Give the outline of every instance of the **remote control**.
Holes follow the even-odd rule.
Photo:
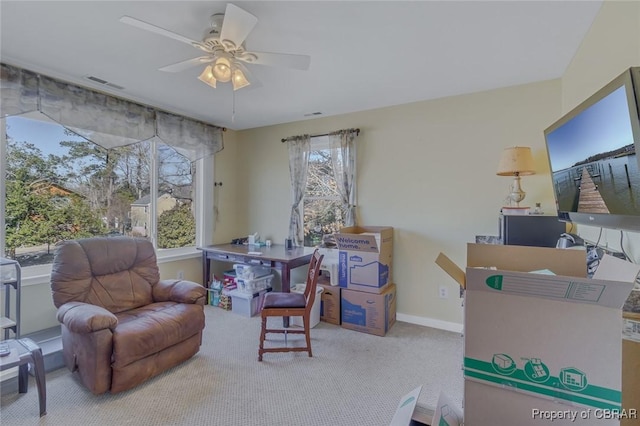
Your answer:
[[[11,352],[11,351],[8,344],[0,344],[0,357],[8,356]]]

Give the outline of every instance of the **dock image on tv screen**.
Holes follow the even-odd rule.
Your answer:
[[[559,211],[583,213],[593,213],[640,216],[640,172],[634,142],[628,101],[624,85],[600,100],[546,135],[547,145],[555,194]]]

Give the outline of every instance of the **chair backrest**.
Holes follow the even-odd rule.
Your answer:
[[[313,305],[315,298],[316,294],[317,284],[320,272],[320,268],[324,255],[321,255],[318,249],[316,249],[313,254],[310,262],[309,267],[307,274],[307,279],[304,294],[306,302],[306,309],[310,310]]]
[[[143,239],[124,237],[97,237],[63,242],[56,251],[52,267],[51,284],[54,306],[59,307],[65,303],[73,301],[82,302],[100,306],[113,313],[121,312],[153,303],[152,288],[160,281],[155,251],[151,242]]]

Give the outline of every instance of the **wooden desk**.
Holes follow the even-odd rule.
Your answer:
[[[297,267],[309,264],[314,251],[314,248],[302,247],[296,247],[290,250],[286,250],[284,245],[276,245],[259,247],[248,245],[221,244],[219,245],[211,245],[199,248],[202,252],[203,274],[203,283],[205,287],[209,287],[211,275],[211,260],[230,263],[237,263],[268,266],[281,272],[282,292],[290,292],[290,278],[291,270]],[[284,316],[283,321],[283,327],[289,327],[289,318]],[[262,253],[260,255],[248,253],[253,251]]]
[[[203,284],[207,287],[209,287],[211,276],[211,260],[230,263],[237,263],[268,266],[277,270],[281,273],[282,288],[281,291],[286,292],[290,292],[290,274],[292,269],[309,263],[311,259],[314,249],[306,247],[296,247],[290,250],[286,250],[284,245],[273,245],[270,247],[259,247],[247,245],[220,244],[218,245],[211,245],[199,248],[202,252],[203,274]],[[252,251],[261,252],[261,255],[249,254]]]

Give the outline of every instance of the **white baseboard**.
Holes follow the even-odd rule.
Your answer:
[[[463,325],[458,323],[451,322],[439,320],[431,318],[417,316],[398,313],[396,315],[397,322],[398,321],[406,322],[418,325],[425,326],[457,333],[462,333],[463,329]]]
[[[0,383],[18,376],[19,367],[14,367],[0,372]]]

